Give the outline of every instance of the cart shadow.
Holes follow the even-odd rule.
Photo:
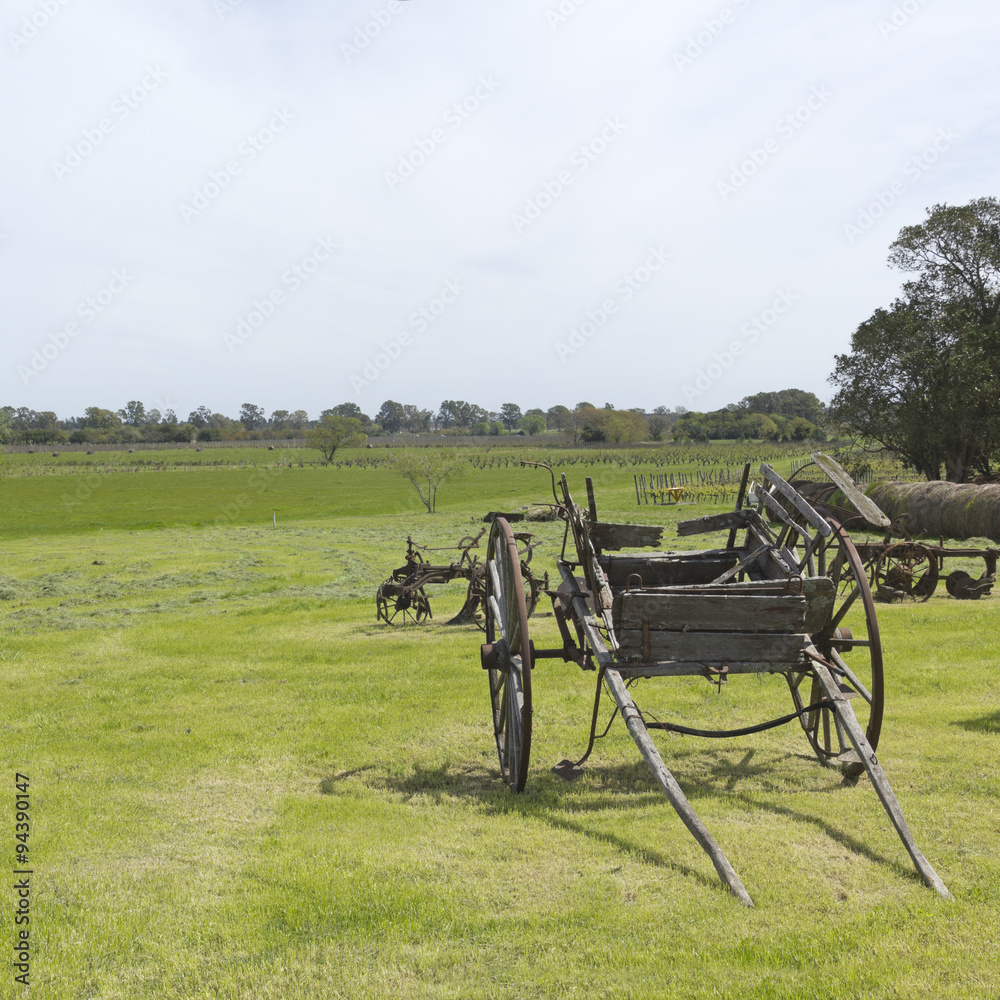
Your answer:
[[[706,777],[696,785],[697,793],[693,798],[702,796],[707,792],[710,796],[741,802],[750,810],[762,810],[771,814],[812,826],[849,851],[876,864],[885,865],[907,878],[912,877],[920,881],[919,877],[912,869],[896,859],[886,856],[822,817],[772,801],[766,796],[779,790],[777,784],[753,794],[737,789],[734,784],[737,778],[746,776],[746,757],[737,766],[722,758],[716,760],[707,770]],[[859,785],[858,779],[840,778],[812,791],[824,793],[847,792]],[[833,777],[839,773],[830,768],[823,768],[823,772]],[[780,789],[786,794],[790,791],[786,783]],[[868,791],[874,795],[874,789],[866,783]],[[891,825],[890,817],[886,813],[884,819]],[[773,773],[773,768],[767,768],[766,773]],[[816,758],[804,758],[814,762]]]
[[[593,829],[576,817],[629,808],[639,810],[667,804],[644,762],[586,768],[588,782],[568,784],[551,773],[533,775],[524,794],[514,795],[502,784],[498,769],[481,766],[455,767],[450,761],[435,767],[415,766],[406,774],[383,774],[365,783],[409,799],[420,796],[440,804],[449,799],[470,799],[489,815],[517,814],[606,844],[614,849],[640,858],[649,864],[695,878],[708,886],[718,887],[717,879],[681,863],[656,850],[615,833]],[[774,774],[774,764],[765,757],[756,763],[756,750],[743,751],[739,761],[729,757],[739,751],[718,751],[706,766],[700,753],[673,762],[672,772],[691,803],[708,800],[739,803],[750,812],[763,812],[815,828],[849,852],[880,866],[886,866],[904,878],[920,880],[911,868],[879,851],[822,817],[772,800],[775,794],[788,795],[791,790],[787,782],[766,782],[766,777]],[[846,793],[858,783],[838,779],[812,791]],[[332,791],[332,783],[358,771],[325,779],[320,788]],[[739,783],[753,779],[759,788],[751,793],[740,789]],[[832,778],[838,774],[830,769],[822,769]]]
[[[386,789],[406,799],[417,796],[428,797],[438,804],[447,798],[471,798],[485,801],[496,797],[507,790],[500,781],[499,771],[477,766],[464,766],[456,768],[450,761],[435,767],[426,767],[415,763],[411,772],[404,774],[384,774],[372,784]]]
[[[720,889],[720,884],[717,876],[707,874],[682,863],[657,851],[614,833],[589,828],[583,823],[545,812],[535,812],[531,814],[556,829],[580,835],[608,846],[620,853],[636,858],[653,867],[671,870],[681,875],[692,878],[711,889]]]
[[[334,792],[337,784],[341,782],[349,779],[359,774],[372,770],[374,765],[363,766],[329,775],[321,780],[319,784],[319,790],[320,794],[328,795]]]
[[[921,880],[912,869],[897,859],[889,857],[822,817],[777,802],[771,797],[777,794],[787,796],[792,790],[787,782],[766,780],[775,773],[774,761],[767,755],[758,763],[753,762],[757,752],[750,748],[738,761],[731,759],[739,750],[717,750],[708,764],[700,752],[672,761],[671,771],[687,798],[695,805],[700,801],[738,802],[750,812],[761,811],[813,827],[847,850],[875,864],[887,866],[904,877]],[[620,793],[630,793],[629,802],[639,808],[664,800],[645,763],[588,769],[591,779],[599,781],[598,790],[617,793],[614,798],[589,795],[586,802],[579,800],[561,803],[567,812],[621,808]],[[848,792],[859,784],[856,780],[843,778],[834,769],[822,768],[822,774],[834,779],[809,790],[818,793]],[[751,793],[740,789],[739,783],[751,779],[757,783],[758,789]],[[793,755],[816,765],[815,756]],[[645,848],[629,846],[625,849],[643,852]]]
[[[416,764],[411,773],[403,775],[386,775],[377,780],[378,784],[407,799],[428,796],[438,804],[447,798],[465,798],[474,800],[486,815],[518,815],[530,821],[543,822],[552,827],[604,843],[620,853],[636,857],[648,864],[694,878],[709,888],[718,888],[718,879],[677,861],[658,851],[614,833],[592,829],[582,821],[571,818],[573,813],[597,813],[621,810],[621,793],[629,792],[629,804],[637,808],[659,805],[663,799],[657,791],[636,790],[637,779],[642,777],[642,768],[623,767],[629,774],[609,784],[617,790],[617,794],[607,794],[611,788],[588,789],[586,804],[555,775],[539,776],[523,795],[514,795],[501,783],[499,770],[479,767],[453,768],[451,763],[428,769]],[[562,809],[563,815],[555,814],[552,809]]]
[[[971,719],[953,721],[951,724],[962,728],[968,731],[995,734],[1000,734],[1000,712],[996,712],[982,717]]]

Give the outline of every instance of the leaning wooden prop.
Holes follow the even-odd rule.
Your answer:
[[[558,496],[555,475],[551,476],[556,508],[567,525],[558,569],[563,583],[549,594],[563,643],[561,649],[535,649],[530,639],[516,541],[508,523],[501,518],[493,523],[486,556],[486,642],[481,648],[481,665],[488,673],[495,738],[503,779],[515,792],[524,789],[528,769],[532,723],[531,670],[539,658],[558,658],[598,672],[589,746],[580,761],[564,761],[552,770],[572,780],[594,747],[601,693],[606,687],[654,777],[690,832],[710,857],[724,884],[748,907],[754,904],[739,878],[664,763],[648,731],[659,729],[700,736],[735,737],[798,720],[820,761],[841,766],[850,777],[866,773],[923,881],[947,899],[951,894],[916,845],[876,754],[883,713],[882,653],[874,602],[858,551],[837,520],[822,515],[766,464],[760,465],[761,484],[748,492],[749,464],[745,467],[735,510],[678,524],[679,535],[729,530],[725,548],[689,552],[611,553],[659,545],[663,528],[598,522],[592,482],[587,478],[588,510],[573,501],[563,475]],[[637,708],[628,687],[634,677],[701,675],[721,684],[729,675],[775,673],[786,679],[795,709],[790,715],[745,729],[711,732],[653,720]],[[848,497],[869,523],[889,523],[873,503],[851,484]]]

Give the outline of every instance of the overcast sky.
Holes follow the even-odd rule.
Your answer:
[[[200,404],[235,417],[242,402],[311,413],[350,399],[372,415],[386,398],[436,410],[444,398],[548,407],[557,403],[711,409],[759,391],[799,386],[828,400],[833,357],[876,306],[890,304],[904,276],[886,267],[887,247],[902,226],[922,220],[928,206],[997,194],[1000,7],[985,0],[878,2],[578,0],[478,3],[467,0],[174,0],[170,4],[82,0],[7,0],[0,15],[4,153],[0,213],[0,293],[3,301],[0,403],[74,415],[90,404],[116,409],[132,398],[185,416]]]

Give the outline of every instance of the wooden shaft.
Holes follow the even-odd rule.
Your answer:
[[[732,866],[717,843],[694,811],[676,780],[664,764],[622,679],[615,668],[607,668],[605,672],[605,680],[620,709],[630,734],[665,795],[687,828],[710,858],[722,881],[745,906],[753,907],[752,900]]]
[[[743,505],[746,494],[751,465],[748,461],[744,466],[736,503],[735,510],[740,511]],[[730,531],[726,547],[731,549],[735,547],[736,542],[737,528],[734,526]]]
[[[583,598],[575,595],[572,600],[574,614],[583,627],[595,658],[605,670],[605,680],[622,713],[629,731],[662,790],[685,825],[709,856],[722,881],[745,906],[753,907],[752,899],[717,843],[694,811],[676,780],[664,764],[618,671],[614,661],[592,621]],[[568,587],[575,587],[573,576],[569,569],[559,562],[558,567]]]
[[[827,698],[835,702],[834,710],[863,764],[874,788],[900,838],[910,855],[915,867],[925,883],[947,899],[953,898],[946,886],[917,846],[886,776],[856,717],[850,702],[840,690],[839,686],[823,662],[813,660],[814,673]]]

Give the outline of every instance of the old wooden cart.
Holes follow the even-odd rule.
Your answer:
[[[515,792],[525,788],[532,735],[531,670],[540,659],[555,658],[598,671],[588,750],[578,762],[564,761],[552,770],[572,779],[594,747],[602,689],[607,689],[655,779],[691,833],[708,854],[724,884],[746,905],[753,905],[741,881],[662,760],[648,732],[657,729],[702,736],[741,736],[796,719],[821,762],[840,765],[849,776],[866,773],[923,880],[946,898],[949,891],[917,847],[876,755],[883,714],[882,652],[875,609],[862,562],[849,537],[837,521],[820,514],[766,464],[759,467],[763,482],[753,506],[745,506],[750,465],[745,468],[736,510],[679,524],[681,535],[728,530],[727,544],[721,548],[682,552],[625,553],[621,550],[659,546],[663,528],[598,522],[592,484],[588,478],[588,511],[574,503],[563,475],[559,495],[552,475],[556,506],[567,527],[558,567],[563,583],[549,593],[562,641],[560,649],[535,649],[529,636],[527,608],[519,571],[516,541],[507,522],[499,518],[492,527],[486,558],[486,642],[481,649],[481,664],[488,675],[495,740],[503,779]],[[782,718],[740,730],[713,733],[657,720],[637,707],[630,690],[636,678],[701,675],[718,684],[737,674],[779,673],[788,683],[794,711]],[[851,499],[862,507],[871,502],[856,490]]]

